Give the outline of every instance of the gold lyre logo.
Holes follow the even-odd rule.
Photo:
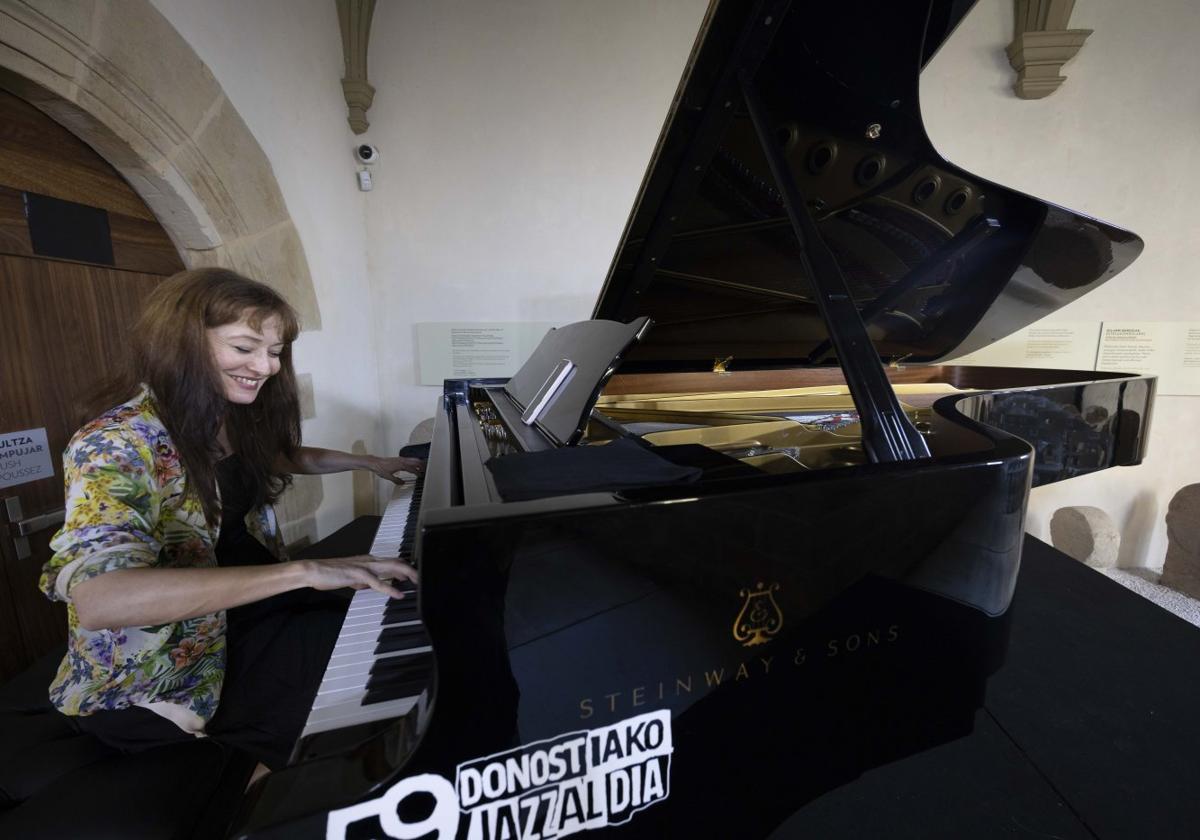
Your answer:
[[[783,625],[783,614],[772,593],[780,589],[779,583],[772,583],[769,587],[759,582],[754,590],[742,589],[739,593],[745,601],[733,625],[733,637],[747,647],[759,645],[767,642],[780,631]]]

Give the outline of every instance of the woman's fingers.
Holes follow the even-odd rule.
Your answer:
[[[415,584],[418,582],[418,575],[416,570],[408,564],[398,560],[373,558],[372,570],[382,577],[407,580]]]
[[[376,576],[372,575],[369,584],[371,588],[394,599],[402,599],[405,595],[391,583]]]
[[[352,588],[359,589],[370,588],[380,592],[392,598],[403,598],[403,593],[380,575],[378,570],[371,568],[370,564],[362,565],[349,565],[342,567],[353,579]]]
[[[308,585],[321,590],[349,587],[358,590],[370,587],[393,598],[404,598],[404,593],[390,580],[405,580],[416,583],[418,579],[416,570],[404,562],[394,558],[379,558],[365,555],[360,556],[304,561],[310,570],[308,577]]]
[[[404,598],[404,593],[389,581],[401,579],[409,580],[415,583],[417,579],[415,570],[409,565],[398,560],[388,559],[381,559],[367,556],[367,566],[364,570],[371,580],[371,587],[393,598],[400,599]]]
[[[382,476],[399,483],[404,483],[396,474],[401,472],[415,475],[419,475],[424,472],[426,464],[424,460],[405,457],[394,457],[392,458],[381,458],[376,461],[376,472]]]

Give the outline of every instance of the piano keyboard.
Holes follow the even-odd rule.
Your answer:
[[[407,596],[396,601],[370,588],[355,592],[301,737],[363,723],[403,716],[417,705],[429,679],[432,662],[430,643],[419,615],[415,586],[406,582],[398,586]],[[384,513],[369,552],[379,557],[397,556],[411,563],[412,542],[420,501],[421,481],[397,485]]]

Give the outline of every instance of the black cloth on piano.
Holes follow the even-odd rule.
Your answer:
[[[502,497],[507,501],[520,501],[550,496],[614,490],[631,487],[694,482],[703,473],[700,468],[674,464],[632,440],[617,440],[602,447],[585,447],[517,453],[501,458],[492,458],[487,463]]]

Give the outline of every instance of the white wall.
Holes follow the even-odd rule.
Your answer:
[[[1012,3],[1008,0],[981,0],[922,75],[921,93],[927,132],[944,156],[976,174],[1138,232],[1146,242],[1145,251],[1129,270],[1055,315],[1063,320],[1200,321],[1200,296],[1193,276],[1200,259],[1196,198],[1200,193],[1200,50],[1200,7],[1192,0],[1161,0],[1133,5],[1123,0],[1079,0],[1070,26],[1095,30],[1077,57],[1065,67],[1066,83],[1047,99],[1020,101],[1010,92],[1015,75],[1002,52],[1013,36]],[[1095,505],[1108,511],[1123,529],[1122,564],[1160,566],[1166,549],[1164,517],[1171,495],[1183,485],[1200,481],[1200,449],[1195,428],[1200,417],[1200,397],[1159,396],[1155,404],[1148,460],[1140,467],[1111,470],[1034,490],[1026,529],[1047,541],[1052,512],[1065,505]]]
[[[321,330],[305,330],[294,348],[297,371],[312,375],[317,415],[304,423],[305,443],[347,450],[359,439],[372,451],[385,452],[381,433],[378,370],[372,335],[371,296],[366,254],[365,203],[354,182],[353,138],[340,85],[344,65],[335,5],[331,0],[203,0],[154,0],[155,4],[207,64],[269,158],[287,206],[300,235],[313,278],[321,316]],[[353,517],[350,474],[323,476],[323,501],[317,513],[317,532],[322,537]]]
[[[368,135],[383,151],[375,191],[368,196],[370,260],[381,346],[381,392],[389,444],[404,444],[413,425],[433,413],[439,388],[418,386],[412,324],[424,321],[571,321],[589,318],[703,16],[707,0],[607,0],[603,2],[441,0],[435,3],[415,1],[378,4],[371,41],[370,76],[378,90]]]
[[[438,389],[418,386],[412,324],[432,320],[575,320],[589,315],[704,11],[706,0],[576,0],[392,0],[377,5],[370,47],[370,78],[378,90],[366,137],[383,151],[371,194],[355,192],[348,129],[338,81],[343,70],[334,4],[328,0],[154,0],[212,69],[266,151],[303,239],[314,275],[324,323],[320,333],[305,333],[298,350],[300,368],[314,373],[319,417],[305,426],[307,439],[341,447],[361,437],[377,448],[396,449],[419,420],[432,414]],[[1159,0],[1133,7],[1123,0],[1079,0],[1071,24],[1096,30],[1067,71],[1066,85],[1045,101],[1018,101],[1003,50],[1012,37],[1011,0],[982,0],[922,77],[922,95],[929,134],[947,158],[985,177],[1135,230],[1147,240],[1147,251],[1129,271],[1061,313],[1063,319],[1200,320],[1200,303],[1188,276],[1200,253],[1190,222],[1200,185],[1200,87],[1200,11],[1191,0]],[[1148,463],[1035,490],[1029,529],[1044,538],[1052,510],[1067,504],[1098,504],[1126,528],[1125,563],[1156,565],[1166,548],[1161,516],[1173,490],[1200,477],[1200,447],[1189,421],[1198,404],[1193,398],[1161,397],[1157,404]],[[326,484],[325,530],[348,519],[349,484]],[[379,416],[383,427],[373,438],[370,424]]]

